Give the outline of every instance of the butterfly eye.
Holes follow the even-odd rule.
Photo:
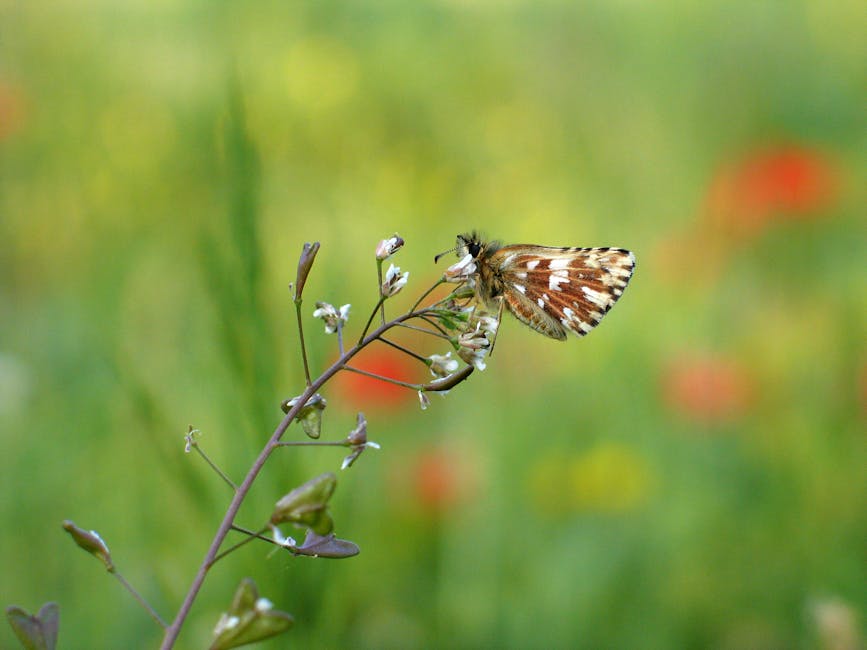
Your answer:
[[[477,242],[470,242],[468,245],[468,251],[472,258],[477,258],[481,250],[481,245]]]

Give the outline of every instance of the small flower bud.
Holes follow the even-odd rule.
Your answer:
[[[311,438],[319,438],[321,432],[322,414],[327,405],[327,401],[320,394],[316,393],[308,399],[304,405],[295,416],[295,420],[300,423],[306,435]],[[301,398],[300,396],[288,400],[284,400],[281,404],[281,408],[283,412],[288,414]]]
[[[481,371],[485,370],[486,364],[484,360],[485,354],[485,349],[477,349],[475,350],[463,347],[458,350],[458,354],[466,363],[470,364]]]
[[[400,268],[391,264],[387,272],[381,287],[382,296],[387,297],[391,297],[395,295],[408,283],[409,272],[401,273]]]
[[[431,374],[435,377],[442,378],[446,377],[457,370],[459,366],[458,360],[451,359],[451,351],[444,355],[439,355],[435,354],[428,357],[428,363]]]
[[[70,534],[77,545],[102,561],[108,571],[113,573],[115,570],[108,547],[95,530],[88,531],[78,527],[71,520],[65,520],[62,524],[63,529]]]
[[[477,325],[484,333],[493,337],[496,333],[500,322],[495,317],[488,315],[478,315]]]
[[[336,332],[339,324],[342,327],[348,319],[350,307],[350,304],[345,304],[338,310],[331,304],[324,302],[316,302],[317,309],[313,313],[314,318],[321,318],[325,323],[325,332],[330,334]]]
[[[285,522],[307,527],[321,535],[327,535],[333,529],[333,522],[327,511],[327,504],[333,493],[336,486],[336,476],[332,473],[325,473],[303,484],[281,498],[277,503],[270,519],[270,524],[275,526]]]
[[[294,300],[298,302],[301,298],[302,292],[316,255],[320,247],[319,241],[312,244],[305,242],[301,255],[299,259],[296,280],[294,284]]]
[[[381,241],[377,247],[376,252],[376,258],[381,261],[387,259],[400,249],[405,244],[404,240],[395,233],[393,237]]]
[[[348,456],[344,458],[341,469],[346,469],[352,465],[366,448],[380,449],[380,445],[372,441],[367,441],[367,423],[363,414],[359,412],[357,418],[357,425],[355,429],[348,434],[345,444],[352,447],[352,451]]]
[[[184,437],[185,441],[185,445],[184,449],[185,453],[190,453],[193,447],[197,447],[197,443],[196,438],[202,434],[198,429],[194,429],[192,425],[188,425],[188,430]]]
[[[485,332],[478,327],[470,332],[465,332],[458,337],[458,345],[464,348],[468,348],[472,350],[483,350],[490,347],[490,342]]]
[[[367,441],[367,423],[363,413],[359,412],[357,416],[357,427],[347,435],[347,442],[351,445],[364,445]]]
[[[259,597],[255,584],[250,578],[244,578],[238,588],[228,611],[221,614],[213,632],[214,640],[210,650],[223,650],[249,644],[275,636],[288,630],[295,622],[291,614],[273,609],[273,604],[266,598]]]
[[[421,409],[426,410],[430,404],[430,400],[427,395],[425,391],[419,390],[418,395],[419,400]]]
[[[480,324],[477,324],[476,330],[469,332],[465,332],[459,336],[457,342],[459,346],[457,353],[459,357],[467,363],[472,365],[482,372],[486,367],[484,359],[491,344],[485,332],[481,328]]]

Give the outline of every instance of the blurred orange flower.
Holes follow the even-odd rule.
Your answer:
[[[414,490],[418,499],[426,509],[434,511],[442,511],[456,504],[460,499],[464,491],[465,477],[461,476],[459,469],[459,459],[447,451],[440,449],[426,450],[418,456],[413,474],[414,478]]]
[[[418,405],[417,393],[410,389],[353,372],[345,371],[338,374],[333,380],[334,388],[340,397],[334,404],[351,411],[361,411]],[[406,382],[426,381],[425,376],[426,371],[422,363],[413,364],[412,360],[402,353],[392,348],[382,347],[362,353],[351,361],[350,365],[361,370]]]
[[[661,383],[664,400],[669,408],[678,415],[686,418],[709,423],[728,420],[742,416],[748,407],[752,392],[751,382],[742,367],[733,360],[709,356],[683,355],[664,369]]]
[[[0,80],[0,140],[2,140],[19,130],[23,125],[26,111],[25,108],[25,100],[21,88],[6,81]]]
[[[758,231],[769,221],[778,216],[789,218],[807,218],[816,216],[833,205],[838,193],[840,173],[819,150],[793,144],[783,145],[754,151],[735,163],[721,169],[712,183],[707,199],[708,213],[713,224],[734,234],[750,234]]]

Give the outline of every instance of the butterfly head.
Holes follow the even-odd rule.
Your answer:
[[[477,260],[485,251],[489,249],[490,245],[483,242],[480,235],[474,231],[471,233],[467,233],[458,235],[455,247],[437,255],[435,258],[435,262],[445,255],[454,252],[456,253],[458,258],[462,259],[469,254],[473,260]]]
[[[475,260],[484,259],[490,257],[494,252],[500,248],[499,242],[488,241],[484,241],[482,237],[476,230],[470,233],[461,234],[457,236],[457,244],[455,250],[459,258],[463,258],[468,254]]]

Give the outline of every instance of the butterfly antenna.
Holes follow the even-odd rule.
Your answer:
[[[435,256],[434,260],[435,264],[438,263],[438,260],[445,255],[457,251],[457,246],[453,248],[443,252]]]

